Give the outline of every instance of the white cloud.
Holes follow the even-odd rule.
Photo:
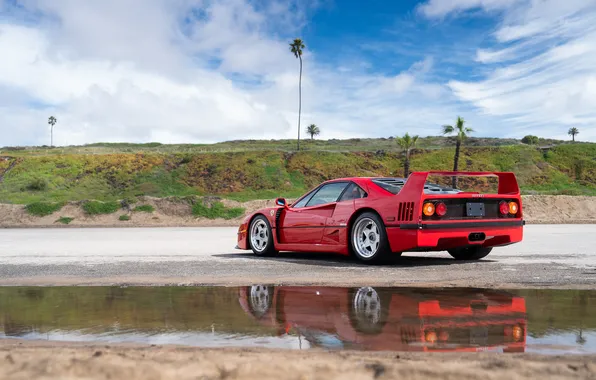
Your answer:
[[[507,8],[516,3],[523,1],[524,0],[430,0],[418,6],[418,10],[427,17],[436,18],[440,18],[449,15],[450,13],[466,11],[472,9],[482,9],[488,11],[502,10]]]
[[[2,9],[9,17],[0,18],[0,52],[7,52],[0,61],[0,99],[11,97],[0,105],[0,145],[49,143],[48,115],[56,115],[55,143],[59,145],[107,141],[208,142],[244,138],[283,138],[296,136],[298,84],[298,61],[289,53],[288,42],[303,26],[307,12],[304,1],[283,1],[263,2],[258,9],[246,0],[118,0],[87,1],[67,0],[22,0],[24,9],[15,10],[1,0]],[[324,138],[359,136],[390,136],[416,128],[417,134],[435,133],[442,120],[453,115],[456,107],[445,86],[430,82],[426,77],[433,65],[431,57],[415,64],[408,70],[394,75],[372,74],[361,64],[345,63],[342,68],[326,65],[308,47],[304,57],[303,98],[303,127],[313,122],[320,126]]]
[[[536,134],[567,139],[566,132],[569,127],[578,127],[582,132],[582,139],[592,140],[596,137],[596,59],[596,2],[592,0],[527,0],[503,3],[499,7],[503,14],[503,20],[494,33],[495,41],[504,45],[495,45],[488,49],[479,49],[476,53],[476,61],[490,66],[484,67],[485,77],[480,80],[452,80],[448,84],[458,98],[477,107],[483,114],[499,118],[512,129],[508,134],[520,136],[530,131]],[[488,11],[497,5],[486,1],[460,1],[444,2],[442,8],[436,8],[438,1],[430,0],[424,7],[435,6],[434,11],[425,8],[427,16],[444,16],[452,12],[481,8]]]

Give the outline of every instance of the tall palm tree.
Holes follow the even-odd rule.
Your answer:
[[[410,136],[408,132],[402,137],[397,137],[396,140],[398,145],[405,151],[404,172],[404,176],[406,179],[409,175],[410,163],[410,153],[411,149],[415,147],[419,137],[418,135]]]
[[[297,150],[300,151],[300,128],[301,106],[301,88],[302,66],[302,59],[303,49],[305,49],[305,46],[303,42],[300,38],[296,38],[293,42],[290,43],[290,51],[294,54],[296,58],[299,58],[300,62],[299,90],[299,104],[298,127],[298,131]]]
[[[447,125],[443,125],[442,130],[443,134],[446,135],[456,133],[456,149],[454,159],[454,164],[453,171],[457,171],[460,153],[461,146],[470,133],[474,132],[473,128],[464,127],[465,121],[463,118],[458,116],[455,126]],[[452,179],[453,188],[457,188],[457,177],[454,176]]]
[[[51,147],[53,147],[53,128],[56,123],[57,123],[57,119],[53,116],[50,116],[48,120],[48,124],[51,125]]]
[[[575,141],[575,137],[578,133],[579,135],[579,130],[575,127],[573,127],[568,130],[568,135],[572,136],[572,140],[573,142]]]
[[[315,135],[319,135],[320,133],[320,131],[319,127],[314,124],[312,124],[308,126],[306,132],[311,135],[311,140],[313,140]]]

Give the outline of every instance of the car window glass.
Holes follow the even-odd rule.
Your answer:
[[[292,208],[301,208],[305,206],[307,202],[311,199],[314,194],[316,193],[317,189],[315,189],[310,193],[305,196],[298,202],[293,205],[292,204]]]
[[[323,186],[311,199],[307,204],[307,207],[319,205],[333,202],[337,201],[337,200],[344,189],[348,184],[345,182],[341,182],[339,183],[331,183]]]
[[[347,201],[356,199],[365,198],[367,194],[364,190],[362,190],[359,186],[354,183],[351,183],[343,194],[339,201]]]

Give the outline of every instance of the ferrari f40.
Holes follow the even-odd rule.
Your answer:
[[[256,256],[271,256],[281,251],[304,252],[323,252],[351,255],[365,263],[379,263],[391,255],[400,255],[404,252],[421,252],[446,251],[456,260],[478,260],[487,256],[493,249],[522,241],[524,221],[519,187],[514,173],[504,172],[413,172],[407,179],[383,177],[378,178],[360,177],[335,179],[324,182],[290,204],[283,198],[276,198],[274,207],[265,208],[248,215],[240,225],[237,234],[237,249],[252,250]],[[484,193],[460,190],[427,182],[429,175],[448,177],[498,177],[497,193]]]

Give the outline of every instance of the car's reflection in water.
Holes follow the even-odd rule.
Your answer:
[[[303,287],[255,285],[239,289],[239,300],[243,309],[262,324],[278,328],[280,335],[293,331],[306,339],[311,346],[327,348],[406,351],[479,351],[524,352],[526,340],[526,308],[524,298],[499,290],[396,288],[366,287],[348,288],[324,287]]]

